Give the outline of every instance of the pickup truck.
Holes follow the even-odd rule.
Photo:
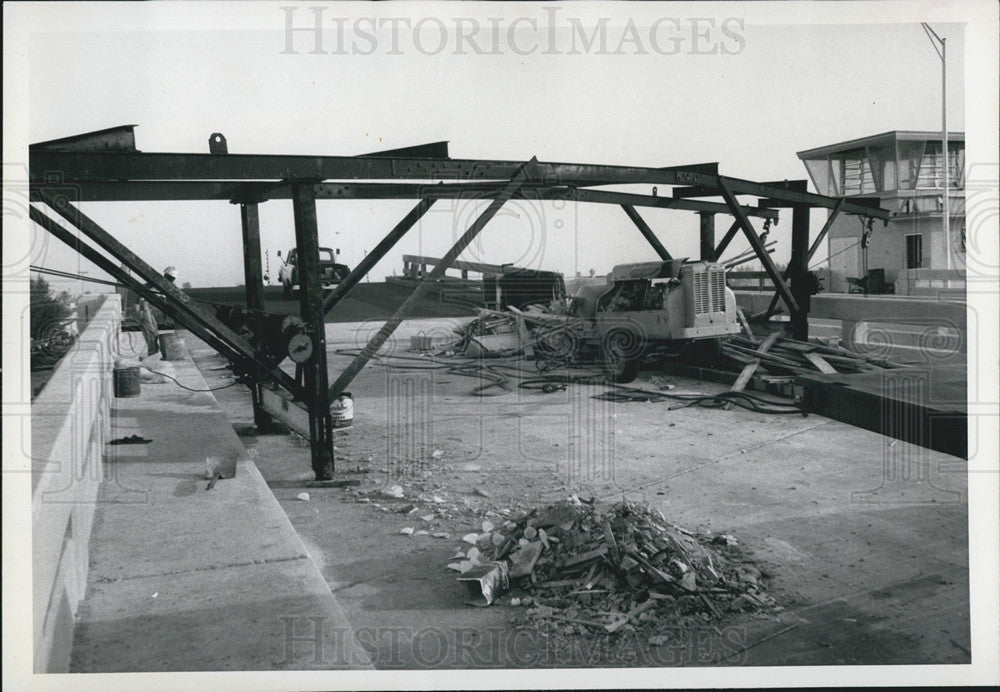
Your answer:
[[[336,262],[336,255],[340,253],[330,248],[319,248],[319,259],[322,287],[328,290],[333,288],[343,280],[351,272],[348,266]],[[282,283],[284,295],[290,298],[299,288],[298,265],[297,249],[293,248],[286,253],[283,264],[279,270],[279,279]],[[280,249],[277,254],[282,257]]]

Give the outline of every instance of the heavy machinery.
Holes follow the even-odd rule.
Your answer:
[[[605,367],[620,383],[634,380],[642,359],[655,353],[678,353],[684,349],[697,348],[701,357],[718,353],[723,337],[740,331],[735,296],[726,286],[724,267],[716,262],[676,260],[617,265],[607,277],[607,284],[582,285],[570,302],[569,315],[581,319],[543,339],[539,345],[552,351],[566,353],[570,350],[579,353],[596,348]]]

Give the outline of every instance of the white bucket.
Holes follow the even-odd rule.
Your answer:
[[[334,428],[342,428],[351,426],[353,423],[353,408],[354,410],[353,398],[349,392],[344,392],[331,406],[331,412],[332,424]]]

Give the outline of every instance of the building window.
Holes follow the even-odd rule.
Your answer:
[[[918,234],[904,236],[906,249],[906,269],[917,269],[922,268],[923,264],[922,251],[922,235]]]

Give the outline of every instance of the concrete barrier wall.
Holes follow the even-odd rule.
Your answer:
[[[84,594],[89,563],[89,544],[98,490],[102,475],[102,454],[110,432],[114,361],[116,356],[121,318],[120,296],[109,294],[100,302],[74,345],[57,366],[51,378],[32,403],[31,424],[32,494],[32,532],[34,668],[36,673],[68,672],[76,609]]]
[[[908,269],[899,271],[895,288],[897,295],[918,295],[937,296],[952,295],[959,298],[964,298],[966,287],[966,274],[964,269]]]

